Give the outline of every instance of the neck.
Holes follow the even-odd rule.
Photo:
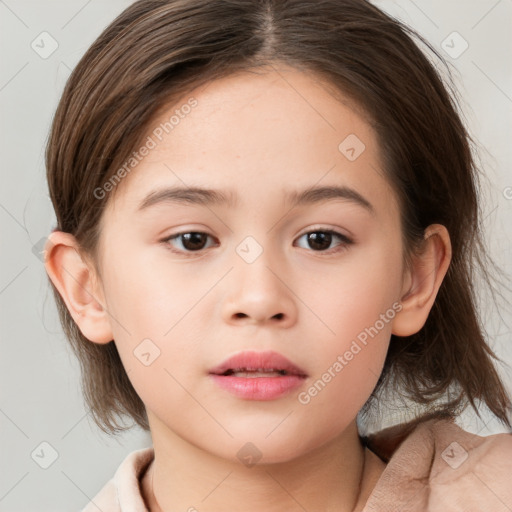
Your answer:
[[[243,507],[244,512],[269,511],[296,511],[349,512],[362,510],[366,501],[385,466],[383,462],[361,444],[354,421],[341,435],[317,449],[287,462],[268,464],[260,464],[250,467],[208,453],[178,437],[157,437],[158,429],[152,429],[155,458],[143,478],[142,489],[149,512],[202,511],[220,511]]]

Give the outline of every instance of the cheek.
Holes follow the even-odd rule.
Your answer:
[[[317,343],[312,347],[310,360],[314,362],[315,372],[312,385],[300,401],[304,404],[316,402],[315,407],[331,402],[339,404],[345,415],[349,410],[355,414],[368,398],[375,386],[381,373],[388,349],[393,320],[400,308],[398,299],[401,282],[401,259],[399,251],[382,246],[346,261],[335,271],[331,270],[328,275],[316,280],[316,287],[310,291],[305,301],[322,321],[318,328]]]
[[[315,372],[311,374],[307,387],[297,395],[297,402],[303,410],[301,415],[307,423],[302,426],[311,431],[318,430],[318,435],[323,439],[327,439],[344,429],[350,420],[355,417],[370,396],[376,385],[381,374],[388,350],[391,333],[391,322],[397,312],[381,298],[375,300],[375,294],[356,306],[349,302],[340,306],[337,316],[333,314],[330,323],[335,333],[322,336],[312,351],[310,359],[314,363]],[[324,426],[318,429],[318,423]]]
[[[331,400],[356,413],[366,400],[375,386],[382,370],[390,340],[393,320],[399,306],[391,304],[387,297],[379,296],[374,289],[371,295],[351,295],[352,300],[334,305],[330,304],[331,310],[324,315],[325,322],[329,327],[330,332],[324,329],[325,334],[317,337],[315,345],[311,347],[311,355],[309,359],[314,363],[315,373],[312,377],[313,387],[308,391],[308,395],[301,403],[308,402],[310,397],[323,396],[318,402],[323,402],[327,405]]]
[[[330,266],[325,273],[315,275],[314,286],[305,281],[300,292],[308,305],[325,326],[319,325],[324,339],[331,339],[335,345],[337,339],[344,342],[355,338],[366,329],[371,328],[377,323],[377,328],[385,335],[391,333],[391,322],[396,312],[394,308],[398,307],[397,301],[400,297],[402,268],[400,250],[393,245],[387,246],[381,243],[347,255],[345,259],[340,259],[340,264]]]
[[[115,319],[114,323],[121,324],[125,331],[137,333],[146,337],[164,338],[175,329],[199,300],[218,279],[213,275],[200,279],[184,265],[170,264],[166,258],[165,249],[151,247],[146,250],[140,250],[137,254],[115,255],[110,256],[110,264],[105,269],[105,294],[109,311]],[[117,325],[117,331],[122,335],[122,330]]]
[[[188,379],[187,368],[191,368],[199,356],[201,335],[199,323],[190,321],[199,300],[212,285],[215,277],[210,275],[212,283],[206,283],[187,278],[179,268],[155,264],[130,255],[123,258],[112,255],[110,261],[119,263],[104,266],[104,282],[105,296],[116,346],[126,371],[136,391],[145,403],[157,402],[166,395],[177,399],[184,396],[183,391],[172,377],[183,383]],[[163,393],[153,393],[157,388]]]
[[[322,443],[334,437],[344,430],[356,416],[368,399],[377,384],[385,358],[388,344],[383,335],[379,339],[375,338],[366,346],[354,344],[347,351],[332,353],[329,359],[330,364],[325,367],[323,371],[313,377],[308,387],[297,396],[298,417],[302,419],[300,427],[301,432],[310,434],[313,442],[304,435],[304,439],[310,441],[312,445]]]

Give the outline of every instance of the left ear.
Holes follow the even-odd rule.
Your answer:
[[[433,305],[439,289],[449,267],[452,254],[450,237],[446,228],[439,224],[432,224],[425,231],[423,244],[420,253],[413,255],[411,268],[406,271],[401,301],[402,309],[398,312],[393,321],[392,334],[403,337],[415,334],[424,326]]]

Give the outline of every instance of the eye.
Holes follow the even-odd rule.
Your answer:
[[[337,252],[344,249],[354,242],[342,234],[333,230],[320,230],[311,231],[302,235],[297,240],[304,240],[309,247],[300,246],[304,248],[310,248],[317,252]],[[170,236],[160,241],[170,247],[171,251],[184,254],[198,252],[210,247],[215,244],[207,245],[208,239],[214,239],[205,232],[196,232],[195,231],[178,233]],[[333,243],[338,239],[338,243]]]
[[[170,246],[173,252],[198,252],[208,247],[205,247],[208,238],[213,238],[205,232],[184,232],[172,235],[162,240],[163,243]],[[178,245],[177,250],[172,248]]]
[[[344,249],[354,242],[344,235],[333,230],[315,230],[304,234],[296,240],[304,239],[306,244],[316,252],[336,252]],[[334,251],[328,249],[332,249],[332,244],[336,239],[340,242],[334,246]],[[307,247],[301,246],[307,248]]]

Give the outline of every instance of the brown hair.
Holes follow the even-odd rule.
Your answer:
[[[498,359],[487,344],[476,306],[475,269],[479,268],[489,286],[493,278],[486,267],[490,261],[483,247],[478,198],[478,173],[470,147],[471,140],[457,112],[456,90],[444,83],[439,73],[413,40],[414,36],[444,64],[444,59],[421,36],[364,0],[141,0],[134,3],[107,27],[79,62],[70,77],[56,112],[48,143],[46,158],[48,187],[57,217],[57,230],[74,234],[85,254],[95,255],[99,238],[99,224],[106,201],[95,198],[94,191],[114,176],[144,137],[156,113],[200,84],[243,70],[251,70],[281,62],[320,77],[352,100],[365,112],[378,137],[388,179],[394,187],[401,206],[405,259],[420,245],[425,228],[434,222],[446,226],[451,236],[453,259],[427,321],[421,332],[406,338],[392,337],[384,368],[375,390],[363,409],[368,416],[381,389],[393,389],[434,414],[456,417],[469,402],[478,413],[476,400],[483,401],[497,418],[510,427],[507,413],[512,405],[491,358]],[[146,409],[127,377],[114,342],[103,345],[90,342],[80,332],[55,288],[53,289],[63,327],[80,362],[85,400],[98,426],[108,433],[127,429],[119,425],[115,416],[127,415],[143,428],[148,429]]]

